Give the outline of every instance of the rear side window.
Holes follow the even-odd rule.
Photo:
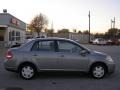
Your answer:
[[[54,41],[38,41],[34,43],[32,49],[30,50],[35,51],[54,51]]]

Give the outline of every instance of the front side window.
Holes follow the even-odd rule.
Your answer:
[[[73,53],[77,53],[81,51],[83,49],[81,48],[77,45],[70,42],[64,41],[58,41],[58,48],[59,52],[64,52]]]
[[[32,48],[32,51],[54,51],[54,41],[39,41],[35,42]]]

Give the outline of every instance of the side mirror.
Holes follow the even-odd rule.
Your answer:
[[[80,50],[80,55],[82,56],[86,56],[87,52],[86,50],[82,50],[81,52]]]

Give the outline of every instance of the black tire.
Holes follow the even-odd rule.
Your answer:
[[[92,66],[90,70],[90,74],[91,74],[93,78],[97,79],[101,79],[101,78],[105,77],[106,73],[107,73],[107,69],[105,65],[103,64],[96,64]]]
[[[19,73],[20,77],[21,77],[26,80],[29,80],[36,76],[37,71],[34,65],[30,64],[25,64],[21,65],[19,69]]]

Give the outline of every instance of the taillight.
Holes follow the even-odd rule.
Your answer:
[[[12,59],[13,57],[13,55],[11,51],[7,51],[6,56],[7,59]]]

